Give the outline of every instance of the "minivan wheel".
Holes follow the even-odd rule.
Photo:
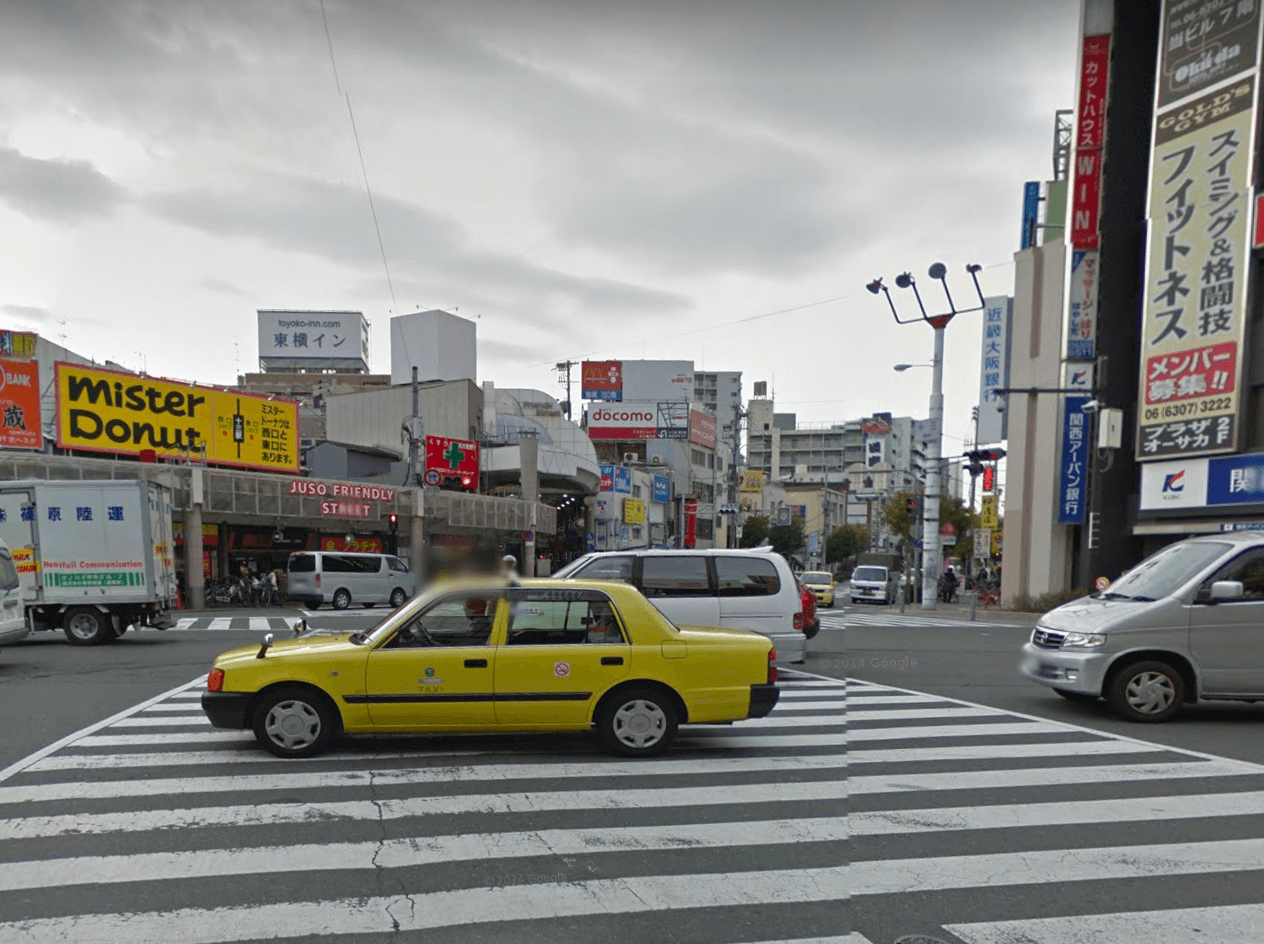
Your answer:
[[[397,588],[391,592],[390,601],[391,608],[399,608],[406,602],[407,596],[405,592],[402,588]]]
[[[339,589],[334,594],[331,602],[333,607],[337,610],[346,610],[349,606],[351,602],[351,594],[345,589]]]
[[[1183,708],[1184,683],[1180,673],[1170,665],[1157,661],[1143,661],[1129,666],[1118,672],[1110,683],[1107,699],[1113,710],[1125,720],[1146,723],[1158,723],[1167,721],[1176,716]]]

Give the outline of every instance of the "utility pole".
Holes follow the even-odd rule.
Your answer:
[[[734,404],[734,419],[732,425],[732,454],[728,490],[728,501],[735,504],[737,500],[739,458],[740,456],[740,438],[741,420],[748,415],[742,410],[740,404]],[[740,512],[729,525],[726,532],[726,546],[731,549],[737,547],[737,523],[740,519]]]
[[[564,382],[566,390],[566,400],[564,404],[565,413],[568,419],[572,419],[571,376],[571,369],[579,364],[568,359],[556,364],[556,368],[560,373],[564,374]]]

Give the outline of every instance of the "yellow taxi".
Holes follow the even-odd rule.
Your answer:
[[[800,576],[801,581],[816,598],[818,605],[829,608],[834,608],[836,584],[832,573],[825,571],[804,571]]]
[[[374,629],[357,633],[304,632],[293,638],[227,651],[214,660],[201,707],[216,728],[252,729],[261,746],[283,758],[320,754],[338,735],[586,731],[594,729],[612,751],[629,756],[651,756],[669,748],[680,724],[726,722],[766,716],[777,702],[775,651],[768,637],[746,630],[675,626],[629,584],[592,580],[524,579],[468,578],[439,584],[390,614]]]

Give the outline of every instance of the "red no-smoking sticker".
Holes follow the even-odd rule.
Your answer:
[[[554,674],[558,677],[564,677],[569,675],[570,669],[569,663],[563,662],[559,662],[554,665]]]

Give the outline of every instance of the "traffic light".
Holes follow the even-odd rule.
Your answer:
[[[398,527],[398,515],[395,513],[390,513],[389,518],[389,525],[392,532],[396,531]]]
[[[920,496],[909,496],[906,501],[907,512],[911,520],[915,522],[920,521],[922,516],[921,508],[922,506],[922,500]]]

